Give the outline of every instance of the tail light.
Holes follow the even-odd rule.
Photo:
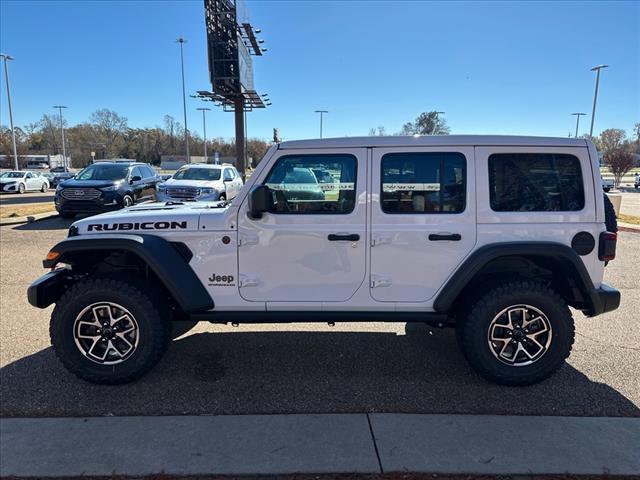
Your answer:
[[[615,259],[617,239],[617,234],[612,232],[601,232],[599,239],[599,260],[608,262]]]

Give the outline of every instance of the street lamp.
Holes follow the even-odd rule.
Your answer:
[[[590,137],[594,136],[593,135],[593,131],[595,116],[596,106],[598,91],[600,74],[600,70],[609,66],[604,64],[602,65],[598,65],[592,68],[591,71],[596,71],[596,80],[594,96],[592,113],[591,120],[590,133]]]
[[[14,58],[6,54],[0,53],[0,57],[4,60],[4,66],[6,82],[6,86],[8,101],[8,108],[10,121],[10,125],[12,137],[12,141],[14,160],[16,170],[19,170],[19,167],[16,142],[14,124],[13,126],[12,108],[10,90],[10,85],[7,62],[9,60],[14,60]]]
[[[60,125],[62,140],[63,160],[63,164],[66,172],[67,171],[68,171],[67,159],[66,154],[65,139],[63,121],[62,109],[66,109],[68,107],[61,105],[57,105],[52,107],[55,108],[59,109],[59,113]]]
[[[187,42],[184,38],[180,37],[175,42],[180,44],[181,71],[182,75],[182,82],[183,104],[183,108],[185,131],[185,137],[186,151],[187,163],[190,163],[189,140],[187,121],[186,99],[185,86],[184,67],[183,48],[183,44]]]
[[[207,162],[208,158],[207,153],[207,144],[206,127],[206,123],[205,112],[211,110],[210,108],[200,107],[196,109],[203,112],[202,113],[203,124],[204,146],[204,151],[205,161]]]
[[[315,110],[314,113],[319,113],[320,115],[320,139],[324,138],[323,137],[323,115],[329,111],[325,110]]]
[[[579,120],[581,115],[582,116],[586,115],[586,113],[572,113],[571,115],[577,116],[576,117],[576,123],[575,138],[578,138],[579,124]]]

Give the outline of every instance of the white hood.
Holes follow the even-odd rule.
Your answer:
[[[163,183],[167,187],[184,187],[207,188],[214,188],[219,187],[219,181],[192,180],[177,180],[172,178]]]
[[[24,178],[15,178],[4,177],[0,178],[0,183],[4,184],[7,183],[12,183],[17,182],[23,179]]]
[[[228,207],[218,207],[218,202],[190,202],[182,204],[149,203],[135,206],[117,211],[97,215],[76,221],[73,225],[78,228],[78,234],[123,233],[168,233],[191,232],[199,230],[200,216],[206,213],[209,225],[211,218],[219,218],[220,230],[224,223],[224,214]]]

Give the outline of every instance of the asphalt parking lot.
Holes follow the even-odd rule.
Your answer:
[[[405,330],[405,324],[337,324],[334,328],[323,324],[261,325],[233,327],[202,324],[185,337],[174,341],[165,357],[151,373],[136,383],[112,387],[91,385],[75,378],[63,369],[49,346],[48,322],[51,311],[34,309],[26,303],[26,286],[44,272],[40,261],[55,242],[65,237],[70,222],[55,218],[34,223],[0,228],[0,416],[55,416],[366,412],[384,412],[612,416],[640,416],[640,271],[637,260],[640,249],[640,233],[620,233],[617,259],[607,267],[606,281],[623,291],[621,309],[589,320],[576,312],[577,337],[569,363],[550,379],[532,387],[510,388],[490,384],[478,377],[467,365],[456,347],[453,331],[414,326]]]

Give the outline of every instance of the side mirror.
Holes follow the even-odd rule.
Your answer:
[[[271,190],[266,185],[260,185],[255,187],[250,191],[248,201],[248,215],[255,220],[261,218],[263,214],[271,210],[273,206],[273,198]]]
[[[130,182],[131,183],[137,182],[142,180],[142,178],[140,176],[136,175],[131,177]]]

